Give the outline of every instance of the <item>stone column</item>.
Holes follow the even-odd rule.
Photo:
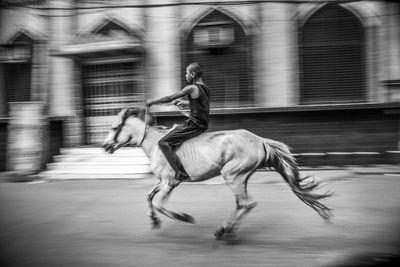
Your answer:
[[[147,61],[147,86],[151,92],[147,94],[149,98],[158,98],[176,92],[180,89],[180,78],[182,74],[180,70],[179,25],[178,26],[179,18],[177,12],[178,8],[175,6],[169,7],[145,8],[146,24],[146,33],[145,42]],[[148,0],[145,4],[155,4],[160,3],[160,0]],[[164,4],[173,3],[177,0],[169,0],[162,3]]]
[[[6,113],[7,107],[7,103],[6,99],[4,81],[3,65],[4,64],[0,63],[0,117],[4,117],[8,115]]]
[[[16,102],[10,103],[10,121],[8,126],[7,159],[7,170],[12,171],[19,177],[38,172],[42,168],[43,146],[43,129],[44,127],[43,104],[40,102],[29,101],[31,102]]]
[[[74,114],[73,103],[73,85],[72,81],[73,67],[73,63],[71,59],[51,56],[50,59],[50,99],[49,110],[51,116],[71,116]],[[71,16],[72,11],[68,10],[62,10],[62,8],[69,8],[73,7],[73,0],[61,1],[63,0],[54,0],[49,2],[50,8],[52,8],[50,16],[49,37],[50,49],[58,49],[63,45],[67,44],[71,39],[72,34],[71,29]]]
[[[66,118],[65,123],[64,139],[67,147],[80,145],[82,137],[79,128],[79,119],[76,113],[76,106],[78,99],[76,98],[74,68],[74,63],[72,59],[61,57],[56,57],[52,56],[49,60],[49,115],[55,117],[62,117]],[[51,8],[50,13],[49,37],[50,49],[58,49],[64,45],[68,44],[74,37],[75,33],[75,0],[53,0],[48,2]]]
[[[293,7],[291,4],[279,3],[264,3],[260,5],[262,18],[261,17],[260,41],[258,45],[259,60],[257,73],[258,87],[257,85],[258,105],[266,107],[289,106],[298,103],[297,79],[297,75],[295,67],[297,63],[296,40],[296,25],[294,19]]]
[[[3,65],[4,64],[0,63],[0,118],[6,115],[6,107],[5,92],[5,88],[3,83],[4,79],[3,74]],[[4,15],[3,13],[3,9],[0,9],[0,28],[3,32],[3,26],[2,19]]]
[[[47,46],[44,41],[38,41],[33,44],[32,67],[31,91],[31,101],[40,101],[47,104],[47,81],[48,79],[47,75],[48,71],[46,57],[46,52]]]
[[[386,89],[388,92],[389,97],[388,101],[400,101],[400,45],[399,47],[400,39],[400,3],[386,2],[387,34],[387,68],[385,72],[387,76],[386,83]],[[397,150],[400,150],[400,114],[397,112]]]
[[[400,4],[388,2],[386,5],[386,18],[387,22],[386,27],[387,34],[386,35],[386,58],[385,62],[386,70],[385,68],[386,78],[386,85],[389,97],[388,101],[400,101],[400,45],[399,47],[400,39]]]

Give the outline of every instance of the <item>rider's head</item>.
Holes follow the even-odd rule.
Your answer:
[[[199,63],[196,62],[189,64],[186,69],[186,74],[185,76],[186,80],[188,83],[192,83],[201,78],[203,71],[202,65]]]

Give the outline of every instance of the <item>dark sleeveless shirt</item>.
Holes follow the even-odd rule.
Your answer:
[[[204,85],[198,84],[193,84],[198,88],[199,94],[198,98],[193,99],[190,95],[188,96],[190,108],[190,111],[191,115],[189,119],[190,120],[195,124],[201,128],[206,129],[208,128],[209,119],[210,105],[210,95],[208,87]]]

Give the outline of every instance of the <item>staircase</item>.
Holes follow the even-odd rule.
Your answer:
[[[54,162],[47,165],[46,171],[39,173],[41,178],[52,180],[90,179],[140,179],[152,177],[149,160],[141,148],[121,148],[113,154],[106,154],[103,149],[95,147],[81,147],[77,148],[62,148],[60,155],[54,157]]]

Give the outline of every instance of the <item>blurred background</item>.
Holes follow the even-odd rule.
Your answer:
[[[2,0],[0,7],[0,170],[43,170],[63,148],[97,148],[101,144],[114,117],[121,108],[127,106],[143,106],[146,99],[163,96],[180,90],[184,85],[184,73],[187,64],[196,60],[204,66],[204,80],[211,88],[212,102],[210,130],[245,128],[261,136],[279,140],[292,147],[301,164],[310,166],[323,165],[398,163],[400,145],[400,4],[396,1],[358,1],[280,0],[250,1],[236,0],[218,1],[196,0],[47,0]],[[158,123],[168,126],[184,118],[170,107],[154,107]]]
[[[0,266],[307,266],[399,266],[400,172],[400,1],[323,0],[0,0],[0,212]],[[187,65],[195,60],[204,66],[204,79],[211,91],[211,108],[210,131],[243,128],[263,137],[281,141],[289,145],[300,164],[302,174],[313,176],[337,194],[326,204],[335,210],[333,224],[323,224],[315,213],[295,197],[277,174],[261,170],[256,172],[248,188],[259,205],[244,222],[236,239],[226,242],[214,242],[212,234],[234,207],[232,195],[221,179],[192,185],[182,184],[175,192],[169,203],[172,210],[188,212],[198,220],[198,225],[184,224],[163,218],[162,230],[152,231],[146,213],[146,194],[154,181],[147,157],[140,148],[124,148],[109,156],[101,148],[101,144],[119,110],[127,106],[144,107],[145,100],[172,94],[185,86],[184,73]],[[151,108],[158,124],[168,126],[186,119],[175,107],[159,105]]]

